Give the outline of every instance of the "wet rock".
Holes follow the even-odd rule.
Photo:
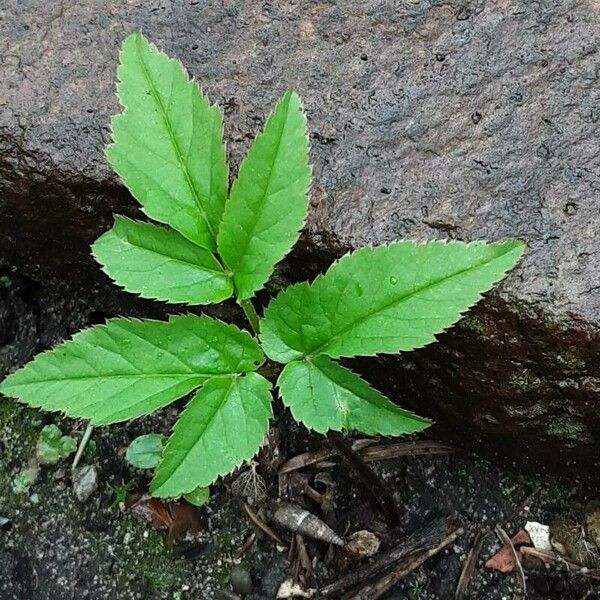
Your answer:
[[[527,241],[529,250],[521,266],[461,327],[441,337],[442,343],[409,356],[365,361],[357,365],[389,394],[436,419],[439,434],[491,455],[497,451],[535,469],[539,463],[571,473],[595,474],[600,425],[596,399],[600,390],[600,268],[600,217],[597,210],[600,166],[596,143],[600,122],[597,33],[600,19],[597,3],[579,0],[483,2],[407,3],[332,3],[178,2],[167,0],[151,10],[143,0],[120,3],[96,0],[64,6],[54,2],[6,0],[0,27],[4,47],[0,81],[0,255],[3,261],[43,281],[61,280],[73,296],[87,296],[102,310],[147,311],[149,306],[112,289],[90,257],[89,244],[110,224],[113,212],[136,216],[140,211],[104,160],[103,147],[109,139],[109,118],[118,108],[113,89],[119,43],[132,30],[142,30],[161,47],[182,60],[210,96],[226,109],[226,138],[235,168],[276,98],[290,86],[302,93],[309,115],[315,180],[310,218],[303,241],[281,270],[282,281],[309,276],[349,247],[406,237],[418,239],[497,239],[516,235]]]
[[[86,465],[76,470],[73,476],[73,491],[77,499],[81,502],[85,502],[98,487],[97,472],[95,465]]]
[[[231,570],[230,577],[231,586],[236,593],[243,595],[251,593],[253,587],[252,578],[249,571],[245,568],[239,565],[235,565]]]

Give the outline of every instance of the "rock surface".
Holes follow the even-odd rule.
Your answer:
[[[123,296],[108,292],[107,282],[89,256],[89,243],[109,225],[113,211],[135,216],[138,209],[105,162],[102,149],[109,137],[109,116],[118,110],[114,87],[118,46],[127,33],[139,29],[167,52],[179,57],[209,95],[225,109],[227,142],[235,166],[276,99],[290,86],[302,93],[309,116],[315,178],[310,219],[302,245],[289,262],[305,276],[321,266],[319,255],[335,256],[349,247],[401,238],[490,239],[518,236],[530,247],[521,267],[460,327],[441,338],[443,342],[403,359],[383,358],[376,374],[389,393],[438,420],[439,426],[467,445],[475,442],[519,459],[565,467],[575,461],[585,468],[597,463],[600,437],[600,268],[600,156],[598,149],[600,98],[598,63],[600,3],[595,0],[423,0],[347,2],[133,1],[122,3],[94,0],[84,3],[7,0],[1,9],[0,30],[3,60],[0,66],[0,252],[3,262],[44,281],[68,281],[70,293],[96,296],[98,305],[128,306]],[[360,362],[368,377],[375,362]]]

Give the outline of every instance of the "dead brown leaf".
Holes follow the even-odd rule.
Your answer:
[[[485,563],[485,568],[499,571],[503,573],[510,573],[518,566],[512,550],[509,545],[505,545]],[[511,540],[513,545],[516,549],[523,545],[531,544],[531,539],[525,530],[520,530]],[[517,553],[520,559],[521,558],[519,549]]]

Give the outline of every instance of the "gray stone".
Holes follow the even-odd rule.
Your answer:
[[[96,467],[93,465],[85,465],[76,470],[73,475],[73,491],[77,499],[81,502],[85,502],[98,487],[98,479]]]
[[[43,281],[67,281],[70,293],[90,297],[99,305],[133,311],[125,296],[112,291],[89,255],[89,243],[110,224],[112,213],[139,214],[135,204],[107,165],[102,150],[109,137],[109,116],[118,110],[114,87],[118,46],[129,32],[142,29],[160,48],[181,59],[209,95],[225,109],[227,143],[235,168],[274,102],[290,86],[301,92],[308,112],[315,178],[309,222],[301,244],[282,269],[283,278],[306,277],[348,248],[398,239],[497,239],[516,236],[528,241],[528,252],[520,268],[459,327],[442,337],[442,343],[405,357],[363,361],[356,365],[393,397],[436,419],[439,433],[481,450],[559,467],[597,463],[599,435],[600,217],[598,195],[600,189],[598,32],[600,6],[596,0],[449,0],[339,2],[147,1],[77,3],[6,0],[0,18],[3,58],[0,70],[0,255],[3,261]]]
[[[231,570],[230,577],[231,585],[234,591],[242,595],[246,595],[252,592],[253,585],[250,573],[247,569],[240,565],[234,565]]]

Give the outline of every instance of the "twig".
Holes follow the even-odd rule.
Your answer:
[[[88,425],[83,435],[72,463],[72,471],[75,471],[80,461],[84,451],[89,441],[94,428],[92,425]]]
[[[256,533],[252,532],[241,548],[237,551],[233,558],[235,560],[239,559],[244,556],[256,541]]]
[[[352,449],[338,432],[333,431],[329,431],[327,435],[329,441],[339,454],[344,457],[349,464],[360,477],[371,492],[382,509],[385,516],[388,527],[393,529],[399,525],[400,520],[397,505],[389,488],[362,459],[359,454]]]
[[[303,476],[296,472],[291,472],[290,478],[292,485],[296,490],[304,494],[320,505],[322,505],[325,499],[323,495],[313,488],[306,480]]]
[[[557,564],[563,564],[570,570],[584,576],[600,580],[600,569],[590,569],[588,568],[573,562],[568,559],[553,552],[539,549],[532,547],[524,546],[519,549],[523,555],[528,555],[548,563]]]
[[[368,584],[361,589],[351,595],[346,596],[343,600],[376,600],[380,598],[392,588],[398,582],[409,574],[417,569],[430,558],[434,556],[446,547],[451,544],[464,533],[464,529],[460,528],[451,533],[436,547],[417,555],[410,555],[390,573],[389,573],[373,584]]]
[[[504,531],[500,525],[496,525],[495,530],[496,533],[501,542],[502,543],[510,548],[511,550],[517,566],[521,582],[523,597],[527,597],[526,585],[526,581],[525,576],[519,556],[508,534]]]
[[[367,580],[371,579],[383,570],[405,558],[416,553],[424,552],[439,545],[443,541],[447,531],[447,523],[445,519],[437,519],[423,529],[413,534],[406,540],[391,550],[378,556],[373,563],[353,570],[333,583],[321,589],[320,595],[324,597],[339,597],[340,593]]]
[[[480,531],[476,536],[472,547],[464,563],[456,590],[455,595],[455,600],[463,600],[474,572],[477,561],[484,541],[486,536]]]
[[[244,503],[243,505],[246,512],[251,521],[270,538],[277,543],[285,547],[289,546],[284,542],[281,539],[270,527],[260,520],[257,516],[248,505]]]
[[[323,449],[303,453],[290,459],[281,466],[278,472],[280,476],[302,468],[322,461],[338,454],[334,448],[321,448]],[[368,439],[356,440],[352,445],[353,450],[358,451],[376,443],[375,440]]]
[[[450,445],[435,441],[424,440],[422,441],[408,442],[379,446],[370,447],[360,452],[361,456],[365,462],[371,462],[394,459],[406,456],[433,455],[445,455],[455,453],[458,449]]]

